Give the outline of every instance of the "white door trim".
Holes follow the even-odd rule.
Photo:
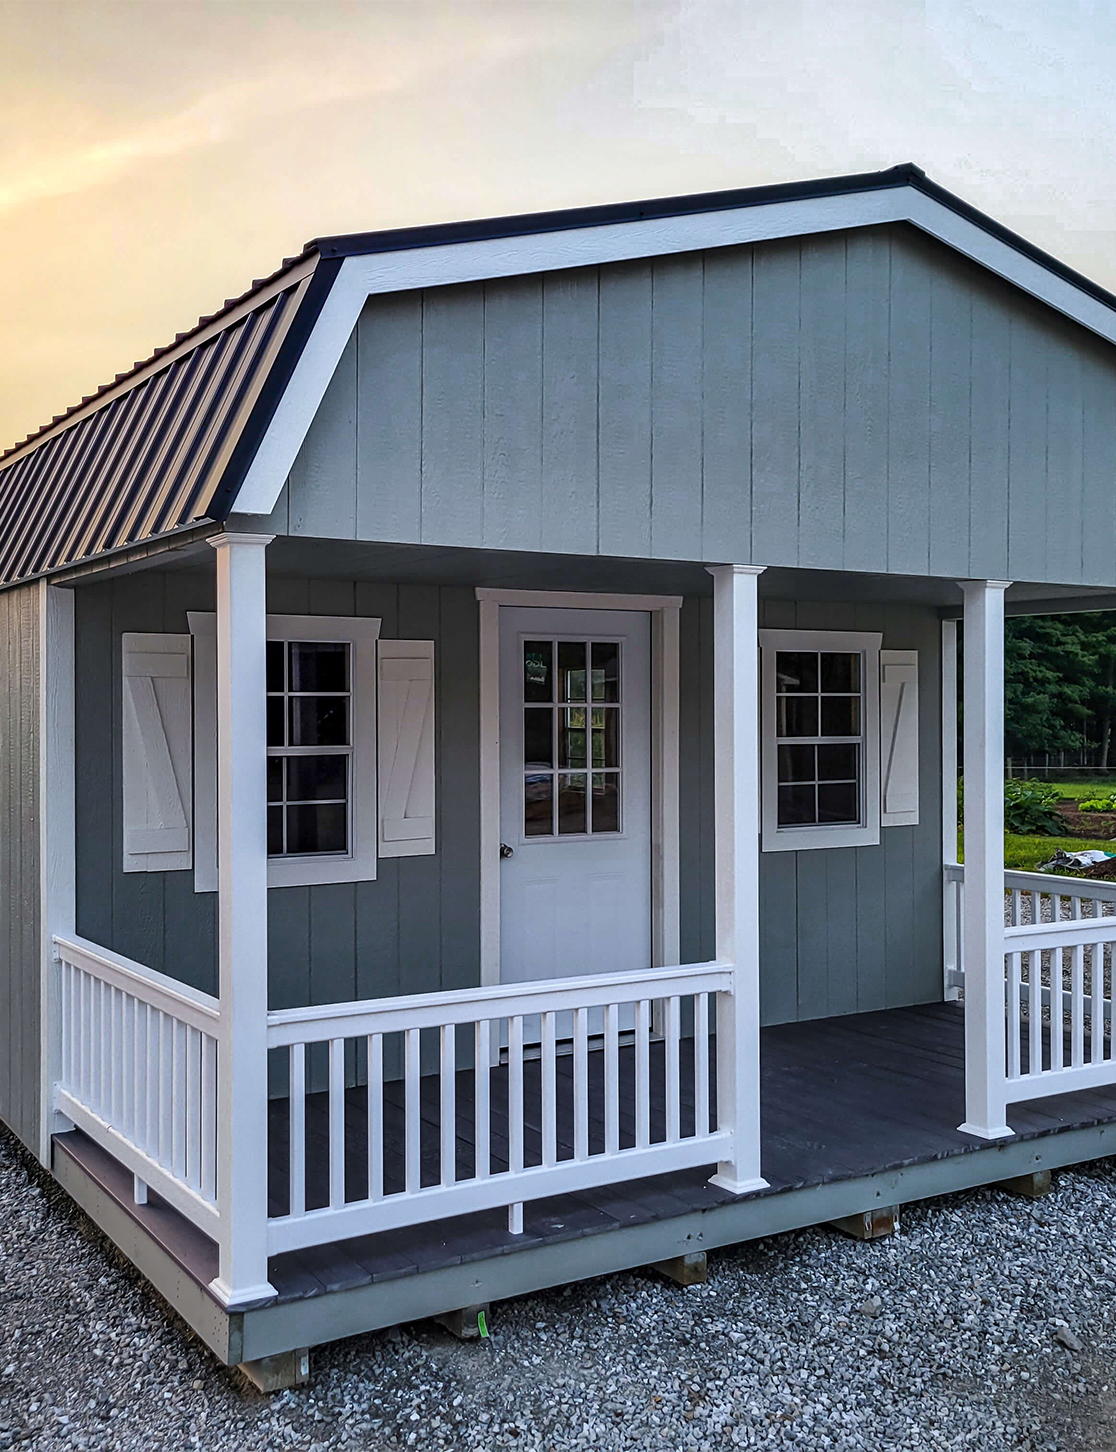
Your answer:
[[[652,943],[653,967],[667,967],[679,964],[679,618],[682,596],[603,594],[583,592],[508,590],[477,587],[475,594],[479,602],[480,828],[480,920],[481,986],[500,983],[500,750],[499,609],[503,607],[611,609],[651,613],[651,683]]]

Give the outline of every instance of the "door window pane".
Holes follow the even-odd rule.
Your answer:
[[[615,642],[593,642],[591,646],[592,688],[592,701],[597,702],[619,702],[619,644]]]
[[[619,797],[620,778],[618,772],[594,772],[592,776],[592,829],[594,833],[605,832],[616,832],[620,830]]]
[[[525,641],[524,646],[524,702],[550,702],[553,698],[552,663],[553,645],[552,641]]]
[[[557,647],[559,691],[561,700],[569,702],[586,702],[586,646],[584,642],[559,641]]]
[[[553,742],[552,738],[553,714],[551,708],[527,708],[524,712],[524,766],[528,771],[544,766],[548,767],[553,766]]]
[[[553,776],[549,774],[532,774],[527,775],[525,781],[524,836],[553,836]]]
[[[610,709],[598,708],[592,711],[592,767],[619,767],[619,711]]]
[[[586,714],[585,708],[581,707],[560,712],[558,766],[583,767],[587,766],[586,751],[587,747],[585,722]]]
[[[586,773],[558,774],[558,835],[583,834],[587,832],[586,798]]]

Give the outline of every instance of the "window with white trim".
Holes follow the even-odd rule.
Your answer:
[[[762,672],[762,848],[766,851],[861,845],[878,843],[880,826],[879,737],[879,659],[881,636],[877,633],[817,632],[766,630],[760,632]]]
[[[267,616],[267,787],[268,881],[271,888],[374,880],[377,867],[377,642],[381,622],[377,617]],[[217,884],[216,816],[216,650],[215,615],[191,612],[188,618],[195,648],[194,735],[198,744],[195,783],[196,824],[195,891],[215,891]]]

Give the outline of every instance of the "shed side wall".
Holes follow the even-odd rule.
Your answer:
[[[0,593],[0,894],[0,1118],[37,1154],[40,1116],[40,990],[39,709],[40,603],[38,582]]]
[[[739,562],[828,569],[1116,585],[1116,351],[907,224],[381,297],[368,301],[291,473],[269,527],[295,535],[502,549]]]

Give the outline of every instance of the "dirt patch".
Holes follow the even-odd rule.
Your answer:
[[[1068,836],[1106,841],[1116,838],[1116,813],[1080,812],[1075,806],[1067,804],[1059,804],[1057,808],[1058,815],[1066,824]]]

